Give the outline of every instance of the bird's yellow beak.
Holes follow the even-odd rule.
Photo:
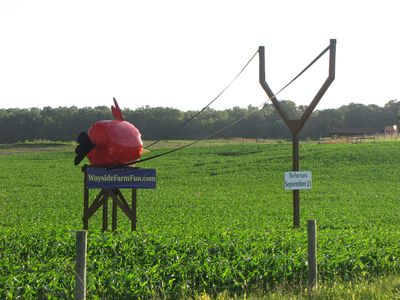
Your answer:
[[[141,154],[141,155],[145,155],[150,153],[150,150],[144,149],[143,147]]]

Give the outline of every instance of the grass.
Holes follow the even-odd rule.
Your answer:
[[[377,298],[380,293],[383,298],[397,297],[400,266],[400,213],[398,209],[398,176],[400,169],[397,142],[354,144],[321,144],[301,143],[301,169],[313,171],[313,190],[301,192],[301,228],[293,231],[291,193],[283,190],[283,172],[291,169],[291,145],[287,143],[229,143],[215,142],[212,147],[194,147],[143,163],[141,167],[157,168],[157,190],[139,190],[137,232],[130,233],[128,219],[119,214],[118,234],[100,233],[101,217],[99,212],[90,220],[88,276],[88,290],[90,298],[157,297],[165,298],[212,297],[307,298],[307,242],[305,225],[307,219],[316,219],[318,228],[318,250],[319,288],[315,297],[326,298]],[[82,185],[83,175],[79,167],[73,167],[73,146],[64,145],[42,151],[8,151],[0,156],[0,295],[4,298],[73,298],[74,282],[74,231],[82,227]],[[161,153],[168,148],[153,149],[152,154]]]
[[[236,296],[231,296],[227,293],[221,293],[215,297],[211,297],[207,294],[203,294],[198,297],[199,300],[205,300],[216,299],[220,300],[233,299],[245,299],[254,300],[258,299],[273,300],[311,299],[396,299],[400,298],[400,277],[390,276],[389,277],[377,278],[371,281],[355,282],[335,283],[328,285],[319,285],[317,289],[311,290],[306,287],[300,287],[294,288],[290,285],[283,285],[276,288],[276,290],[266,293],[255,294]]]
[[[70,151],[75,146],[75,142],[62,142],[43,140],[37,140],[33,141],[28,141],[20,142],[12,144],[0,144],[0,155],[7,155],[19,153],[44,152],[53,151],[51,152]]]

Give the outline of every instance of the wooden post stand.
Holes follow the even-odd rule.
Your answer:
[[[316,225],[316,220],[309,220],[307,221],[308,243],[308,285],[310,289],[316,289],[317,287],[317,243],[316,234],[317,230]]]
[[[81,230],[76,232],[76,272],[75,276],[76,288],[75,299],[82,300],[86,299],[86,272],[87,250],[87,230]]]
[[[108,230],[108,199],[112,199],[112,231],[117,230],[117,211],[119,207],[131,221],[131,230],[135,232],[137,221],[137,188],[145,188],[152,189],[156,187],[156,171],[153,169],[143,169],[127,167],[121,168],[111,168],[113,169],[85,166],[81,169],[84,173],[84,198],[83,221],[83,229],[88,231],[90,218],[101,206],[103,210],[102,231]],[[120,190],[120,188],[131,189],[132,192],[131,207],[128,203],[126,199]],[[90,205],[90,189],[101,189]]]

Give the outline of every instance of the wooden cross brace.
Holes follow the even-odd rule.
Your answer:
[[[88,231],[90,217],[102,206],[103,207],[103,211],[102,230],[105,231],[108,229],[108,199],[112,199],[112,231],[115,231],[117,228],[117,208],[119,207],[131,221],[131,230],[135,231],[137,222],[136,213],[137,193],[137,189],[132,189],[132,203],[130,207],[127,201],[122,193],[119,189],[101,189],[95,198],[91,205],[89,205],[89,191],[85,186],[84,197],[84,210],[83,219],[84,229]]]

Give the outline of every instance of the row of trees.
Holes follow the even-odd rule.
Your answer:
[[[14,143],[19,141],[43,139],[59,141],[68,141],[75,140],[80,131],[86,131],[95,121],[113,118],[109,108],[103,106],[92,108],[63,107],[53,108],[49,107],[24,109],[0,109],[0,143]],[[235,107],[231,109],[221,110],[207,109],[192,121],[169,137],[167,139],[196,139],[205,137],[219,131],[242,117],[246,116],[242,121],[214,136],[216,138],[246,137],[251,138],[280,139],[290,138],[290,133],[275,110],[272,104],[267,104],[261,109],[251,106],[244,108]],[[302,138],[316,138],[328,135],[329,129],[335,127],[363,127],[374,128],[378,132],[388,125],[397,124],[399,120],[400,102],[396,100],[391,100],[382,107],[375,105],[367,105],[352,103],[339,108],[314,111],[302,132]],[[153,108],[147,106],[133,110],[127,109],[123,111],[125,119],[133,124],[141,131],[143,139],[148,140],[157,139],[193,116],[198,111],[189,111],[185,112],[172,108],[157,107]],[[280,101],[291,118],[298,118],[307,107],[297,105],[291,101]]]

